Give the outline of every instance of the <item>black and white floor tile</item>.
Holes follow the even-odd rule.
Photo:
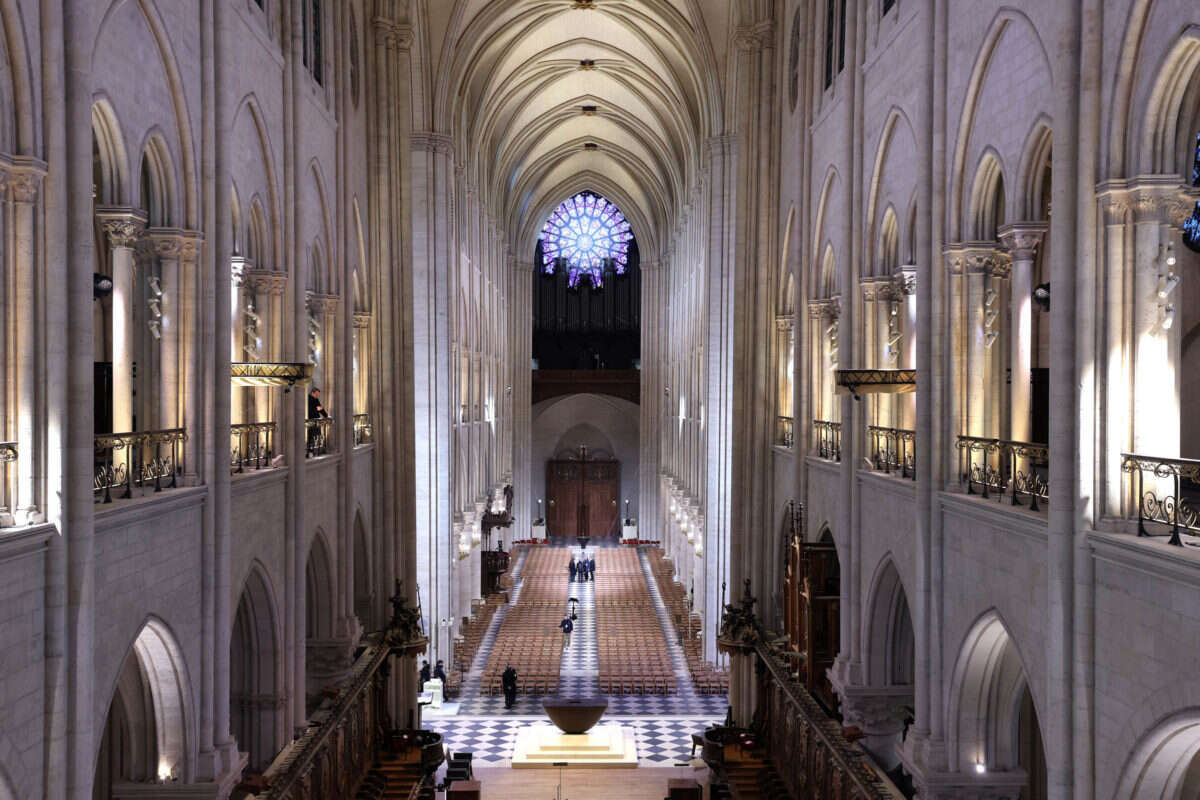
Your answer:
[[[683,654],[644,553],[640,555],[643,573],[668,644],[679,690],[676,695],[606,695],[608,710],[605,719],[634,727],[642,766],[669,766],[690,759],[691,736],[724,719],[728,698],[695,693]],[[545,722],[541,695],[518,695],[514,708],[505,709],[503,695],[481,695],[478,690],[479,680],[508,607],[503,608],[494,617],[467,678],[456,716],[427,717],[422,726],[442,732],[451,751],[471,751],[478,763],[501,767],[510,761],[518,729],[524,725]],[[568,582],[564,600],[569,611],[569,597],[578,598],[576,625],[570,648],[564,651],[561,668],[559,697],[595,697],[598,687],[598,665],[594,582]],[[520,574],[528,551],[523,551],[514,565],[514,588],[510,602],[518,601],[521,585]]]
[[[459,717],[427,719],[425,727],[442,733],[447,747],[454,752],[472,752],[475,763],[488,766],[506,766],[511,760],[518,730],[525,725],[545,723],[544,716],[518,716],[503,718]],[[633,727],[638,748],[639,764],[643,766],[669,766],[688,761],[691,757],[693,735],[722,720],[709,717],[671,717],[657,718],[606,716],[605,721]]]

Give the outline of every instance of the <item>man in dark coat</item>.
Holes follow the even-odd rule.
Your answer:
[[[419,674],[420,688],[422,691],[425,683],[431,680],[432,676],[432,672],[430,664],[428,660],[423,660]]]
[[[577,568],[574,558],[569,561],[568,567],[569,575],[569,582],[575,582],[576,578]]]
[[[447,676],[444,667],[444,661],[439,659],[433,673],[433,677],[442,681],[444,687],[447,681]]]
[[[564,616],[563,620],[559,623],[559,627],[563,630],[563,649],[569,648],[571,638],[571,634],[573,630],[574,624],[569,617]]]
[[[312,420],[328,418],[328,414],[324,408],[320,398],[320,389],[314,386],[307,397],[307,419]],[[324,454],[325,449],[324,434],[319,426],[307,426],[307,447],[310,453],[316,455]]]
[[[511,709],[515,703],[517,688],[517,673],[510,663],[502,674],[502,683],[505,700],[505,709]]]
[[[588,581],[594,580],[595,563],[594,559],[589,557],[587,562]]]

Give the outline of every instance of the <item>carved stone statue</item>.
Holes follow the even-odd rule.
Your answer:
[[[399,643],[406,643],[413,642],[423,639],[419,609],[409,606],[407,598],[403,591],[402,580],[397,579],[395,583],[395,594],[388,598],[393,608],[392,617],[388,626],[389,638]]]
[[[731,603],[725,605],[719,639],[719,646],[723,652],[748,651],[753,649],[759,638],[758,624],[754,612],[755,599],[750,592],[750,580],[746,579],[744,585],[744,594],[739,607]]]

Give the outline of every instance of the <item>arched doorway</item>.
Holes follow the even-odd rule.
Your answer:
[[[367,534],[360,514],[356,514],[354,525],[353,575],[354,587],[354,608],[356,616],[364,629],[371,630],[374,622],[374,588],[371,573],[373,562],[370,556],[370,546]]]
[[[784,601],[787,632],[794,651],[799,654],[798,665],[801,681],[815,698],[832,714],[837,709],[837,699],[827,675],[840,649],[840,564],[831,532],[825,526],[816,542],[805,542],[798,538],[793,539],[789,547]]]
[[[230,711],[231,729],[242,750],[248,754],[247,770],[260,773],[278,753],[283,741],[283,706],[280,649],[273,594],[260,567],[255,565],[247,578],[237,608],[230,643]]]
[[[1025,668],[1008,630],[995,612],[988,612],[973,626],[965,639],[954,671],[951,692],[949,736],[952,759],[951,768],[961,772],[994,774],[1003,782],[1006,772],[1017,777],[1019,769],[1024,771],[1020,797],[1024,800],[1044,800],[1047,796],[1046,763],[1035,700],[1030,689]]]
[[[116,682],[103,729],[93,785],[93,800],[108,800],[115,797],[119,785],[127,783],[143,783],[165,777],[190,782],[192,774],[191,704],[183,659],[173,638],[164,624],[154,618],[144,625],[123,663]]]
[[[1136,800],[1189,800],[1200,796],[1200,708],[1192,708],[1165,719],[1141,739],[1125,766],[1114,797]]]

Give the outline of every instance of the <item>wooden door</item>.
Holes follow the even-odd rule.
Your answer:
[[[581,462],[577,461],[549,461],[547,465],[547,490],[548,502],[547,517],[548,533],[552,536],[570,537],[583,536],[612,536],[616,534],[619,516],[620,463],[616,461]]]
[[[547,494],[548,498],[547,519],[549,535],[575,537],[579,522],[578,513],[582,498],[582,471],[580,462],[562,461],[552,461],[547,463]]]

